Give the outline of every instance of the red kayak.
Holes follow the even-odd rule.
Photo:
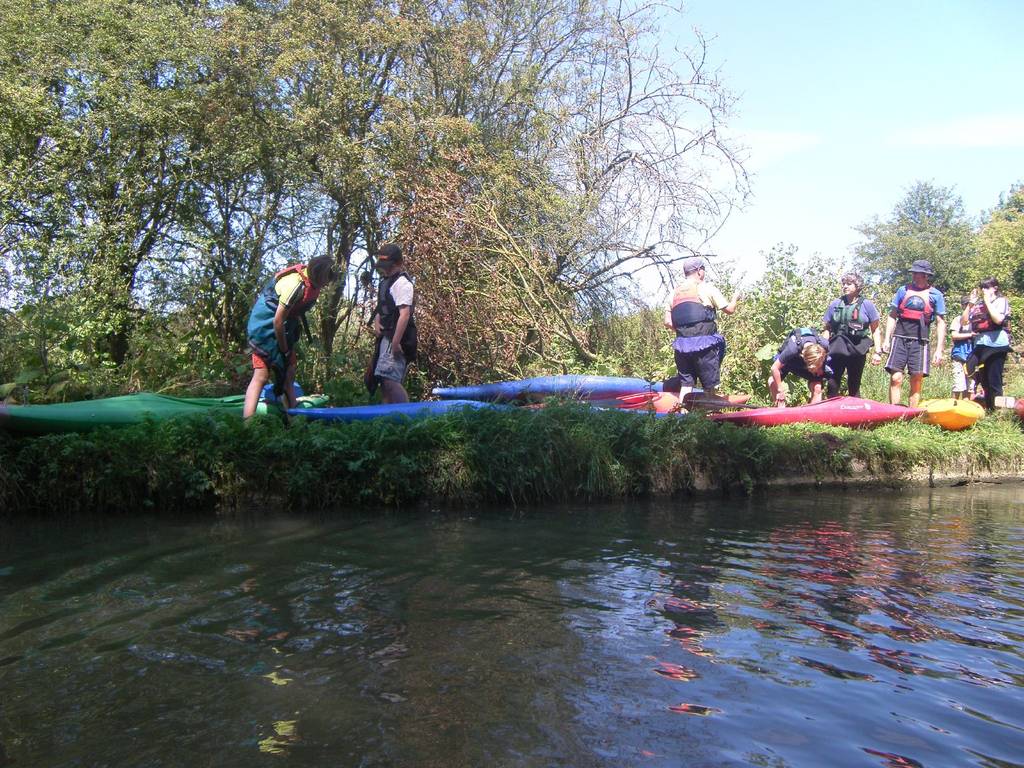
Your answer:
[[[815,404],[786,408],[762,408],[726,413],[715,413],[708,416],[712,420],[746,426],[772,426],[803,422],[852,427],[871,426],[897,420],[908,420],[922,413],[921,409],[883,403],[866,399],[851,397],[838,397]]]

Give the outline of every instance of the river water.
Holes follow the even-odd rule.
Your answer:
[[[716,499],[410,516],[388,514],[339,520],[267,514],[238,519],[117,519],[9,524],[0,529],[0,766],[873,766],[1024,766],[1024,493],[1012,485],[923,491],[790,494],[729,501]]]

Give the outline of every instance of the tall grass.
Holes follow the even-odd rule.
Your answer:
[[[750,491],[771,482],[813,478],[823,481],[862,477],[893,483],[916,471],[1019,471],[1024,439],[1018,420],[1008,415],[991,416],[967,432],[951,433],[920,423],[894,424],[863,431],[803,424],[769,429],[750,429],[718,424],[701,417],[659,418],[628,412],[604,412],[571,405],[556,405],[539,410],[469,411],[416,421],[379,421],[339,424],[296,421],[289,429],[270,417],[245,423],[230,417],[199,417],[113,430],[19,439],[0,433],[0,508],[8,513],[133,512],[138,510],[223,509],[258,503],[301,509],[341,510],[362,507],[413,507],[419,504],[458,506],[491,502],[533,504],[573,499],[586,500],[687,493],[701,487]]]

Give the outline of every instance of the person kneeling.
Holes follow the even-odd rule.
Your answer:
[[[822,387],[824,379],[832,374],[827,355],[828,341],[812,329],[808,328],[794,329],[780,348],[774,359],[768,384],[772,403],[779,408],[785,407],[788,390],[783,381],[786,375],[792,374],[807,381],[811,397],[811,405],[822,401]]]

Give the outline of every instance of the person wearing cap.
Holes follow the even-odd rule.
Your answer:
[[[300,334],[300,323],[305,324],[305,314],[314,304],[323,288],[337,277],[333,260],[327,256],[313,257],[307,264],[294,264],[276,273],[263,288],[254,305],[248,322],[247,333],[254,373],[246,391],[242,417],[247,419],[255,413],[262,391],[274,372],[274,394],[281,398],[285,408],[296,408],[294,384],[297,361],[295,350]]]
[[[935,272],[928,260],[915,260],[910,268],[911,282],[897,291],[890,305],[882,348],[888,355],[885,368],[890,374],[890,404],[899,404],[905,371],[910,377],[909,406],[916,407],[919,401],[924,377],[930,374],[930,365],[937,365],[943,358],[946,330],[944,294],[930,284]],[[934,354],[929,356],[930,347],[929,338],[932,322],[936,324],[937,336]]]
[[[741,298],[739,292],[734,293],[731,301],[727,301],[720,290],[705,281],[706,265],[703,258],[695,256],[683,260],[684,280],[673,292],[670,304],[664,315],[664,325],[677,334],[673,346],[681,397],[690,392],[699,382],[705,394],[713,396],[720,383],[720,367],[725,351],[725,339],[718,331],[715,314],[719,310],[730,315],[734,313]]]
[[[848,395],[859,398],[860,386],[868,352],[872,351],[871,362],[875,365],[881,364],[881,347],[880,315],[874,303],[860,296],[864,281],[860,274],[850,271],[840,278],[842,295],[831,302],[823,316],[822,335],[828,342],[828,354],[833,372],[826,380],[827,398],[838,397],[842,376],[846,372]]]
[[[389,243],[381,246],[376,253],[376,266],[382,277],[377,294],[377,301],[372,320],[372,328],[377,341],[366,383],[372,395],[378,384],[382,390],[382,402],[387,403],[408,403],[408,395],[403,386],[409,363],[416,359],[417,330],[414,315],[414,287],[411,278],[403,269],[404,258],[401,249],[397,244]]]

